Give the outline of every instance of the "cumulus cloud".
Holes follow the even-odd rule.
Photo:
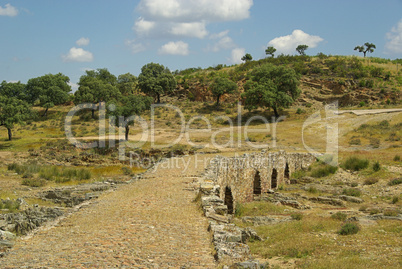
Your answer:
[[[62,58],[64,62],[92,62],[94,58],[92,53],[81,48],[72,47],[67,55],[62,55]]]
[[[146,46],[141,43],[137,43],[136,40],[127,40],[126,39],[125,44],[131,51],[134,55],[135,54],[146,50]]]
[[[79,39],[76,41],[76,44],[79,46],[85,46],[89,45],[90,41],[90,39],[89,38],[85,38],[83,37]]]
[[[134,24],[133,29],[138,36],[174,36],[203,38],[207,36],[208,32],[206,29],[206,25],[211,22],[218,22],[242,20],[248,18],[250,14],[250,9],[253,4],[253,0],[205,0],[201,1],[197,0],[142,0],[137,7],[137,10],[141,15]]]
[[[246,54],[245,49],[243,48],[236,48],[231,51],[231,56],[228,60],[233,64],[238,64],[242,62],[241,58]]]
[[[311,48],[315,48],[318,44],[324,40],[324,39],[318,36],[309,35],[301,30],[294,30],[291,35],[283,36],[275,38],[268,42],[268,46],[272,46],[276,48],[277,49],[277,53],[281,53],[290,54],[294,53],[297,46],[300,45],[308,45],[310,49]]]
[[[385,44],[386,52],[391,54],[395,54],[402,53],[402,19],[401,19],[396,26],[392,27],[391,31],[386,34],[387,43]]]
[[[6,16],[13,17],[18,15],[18,11],[17,8],[13,7],[12,5],[8,3],[7,5],[6,3],[4,7],[1,7],[0,5],[0,16]]]
[[[171,34],[179,36],[195,37],[201,39],[208,35],[208,33],[205,27],[205,22],[191,22],[187,23],[176,23],[172,25],[170,32]]]
[[[214,34],[212,34],[209,38],[214,40],[219,39],[214,45],[210,46],[208,46],[207,50],[210,51],[217,52],[221,50],[225,50],[234,48],[236,45],[233,40],[233,39],[228,36],[229,31],[227,30],[222,32]]]
[[[133,27],[133,29],[137,34],[141,36],[143,35],[147,35],[149,34],[151,30],[155,28],[156,23],[152,21],[148,21],[141,17],[139,18],[138,18]]]
[[[205,0],[201,1],[197,0],[141,0],[137,8],[140,13],[153,20],[162,21],[192,22],[205,20],[208,21],[226,21],[241,20],[249,17],[249,10],[253,4],[253,0]]]
[[[183,56],[185,56],[189,54],[189,45],[186,43],[182,41],[177,41],[179,42],[170,42],[164,45],[160,48],[158,52],[161,54],[182,55]]]

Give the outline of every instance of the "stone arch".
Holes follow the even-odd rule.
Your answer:
[[[261,186],[261,177],[259,171],[257,171],[254,177],[253,186],[253,194],[256,195],[261,195],[262,191]]]
[[[286,179],[290,179],[290,175],[289,166],[287,162],[285,167],[284,174],[284,178]]]
[[[278,174],[276,169],[275,168],[272,170],[271,183],[271,189],[273,189],[277,188],[278,184]]]
[[[227,206],[228,210],[228,214],[233,214],[234,212],[234,205],[232,192],[230,187],[226,186],[225,191],[224,204]]]

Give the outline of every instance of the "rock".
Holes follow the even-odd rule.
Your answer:
[[[327,197],[323,196],[319,196],[317,197],[313,197],[309,198],[310,201],[322,203],[337,206],[344,206],[344,204],[342,200],[335,198]]]
[[[16,235],[10,232],[6,231],[1,231],[0,229],[0,240],[13,241],[16,239]]]
[[[356,203],[363,203],[364,201],[363,199],[356,197],[352,196],[340,195],[338,197],[343,200],[346,201]]]
[[[219,206],[224,204],[224,201],[217,196],[215,195],[213,195],[211,196],[202,197],[201,199],[201,202],[203,207],[208,206]]]
[[[300,183],[310,183],[314,182],[315,179],[313,177],[305,176],[300,179],[299,180]]]
[[[12,242],[5,240],[0,240],[0,249],[5,248],[12,248],[14,244]]]
[[[267,268],[265,267],[261,267],[259,261],[249,260],[251,261],[248,261],[237,263],[231,266],[230,269],[256,269]]]
[[[207,214],[206,217],[219,222],[225,223],[229,223],[229,220],[227,216],[217,215],[219,214],[215,214],[211,213],[213,214]]]
[[[221,215],[226,215],[228,213],[228,209],[227,205],[220,205],[222,206],[218,206],[214,207],[214,209],[216,213],[216,214]]]
[[[95,199],[99,197],[99,193],[86,193],[85,196],[85,200]]]
[[[263,239],[259,236],[258,236],[257,232],[252,229],[248,227],[242,230],[242,242],[245,243],[250,239],[253,240],[259,241],[263,241]]]

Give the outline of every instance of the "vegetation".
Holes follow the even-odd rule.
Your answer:
[[[8,132],[8,140],[11,141],[13,137],[12,134],[12,130],[15,124],[21,124],[28,120],[28,119],[32,117],[32,113],[30,107],[28,103],[15,97],[11,97],[5,96],[0,95],[0,126],[4,126]]]
[[[266,50],[265,51],[266,55],[271,55],[271,57],[274,57],[274,53],[276,52],[276,48],[275,48],[272,46],[268,46]]]
[[[158,105],[160,102],[160,96],[163,94],[167,94],[172,92],[176,87],[176,81],[168,68],[166,68],[162,65],[155,63],[150,63],[143,66],[139,75],[138,80],[139,88],[145,93],[156,98]]]
[[[244,87],[245,91],[243,95],[245,99],[245,107],[248,109],[254,109],[258,107],[271,108],[274,110],[275,117],[279,117],[278,109],[282,107],[287,108],[294,103],[294,101],[300,96],[300,90],[298,87],[300,76],[292,69],[281,66],[277,67],[271,64],[267,64],[254,69],[250,72],[248,80]]]
[[[330,216],[332,217],[330,218],[341,221],[345,221],[347,217],[347,215],[346,214],[341,212],[338,212],[336,213]]]
[[[337,168],[339,167],[326,164],[320,164],[319,166],[312,168],[311,172],[311,176],[317,178],[325,177],[335,173],[339,169]]]
[[[359,232],[360,228],[357,224],[353,223],[345,223],[338,232],[341,235],[348,235],[357,234]]]
[[[343,189],[342,194],[349,196],[351,196],[360,197],[361,195],[361,191],[358,189],[353,188],[349,188],[347,189]]]
[[[210,91],[211,91],[214,97],[216,97],[216,106],[219,107],[219,104],[220,98],[223,94],[230,93],[228,94],[235,92],[237,89],[237,84],[231,80],[227,78],[221,77],[217,77],[211,85],[210,87]]]
[[[402,178],[396,178],[394,179],[389,182],[388,183],[389,186],[393,186],[397,185],[402,184]]]
[[[298,45],[296,49],[296,50],[300,55],[304,56],[306,55],[305,52],[308,48],[308,45]]]
[[[247,53],[241,58],[242,61],[247,62],[251,61],[252,59],[252,58],[251,54]]]
[[[358,51],[363,53],[364,57],[366,57],[366,53],[368,52],[373,53],[376,48],[376,46],[372,43],[367,42],[362,46],[357,46],[353,49],[355,50],[359,50]]]
[[[341,166],[345,169],[355,171],[359,171],[364,169],[368,167],[369,165],[369,160],[365,159],[361,159],[355,156],[351,156],[344,161]]]

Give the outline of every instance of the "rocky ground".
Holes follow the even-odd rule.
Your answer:
[[[202,215],[197,204],[193,202],[195,196],[193,182],[205,167],[192,161],[190,167],[184,171],[184,167],[180,165],[173,167],[169,160],[161,163],[156,170],[149,171],[139,180],[119,188],[115,191],[102,194],[98,199],[84,206],[80,210],[60,221],[55,226],[39,229],[34,236],[22,237],[17,239],[14,246],[1,260],[2,268],[109,268],[113,267],[122,268],[215,268],[216,264],[213,257],[210,236],[207,230],[207,221]],[[195,157],[187,157],[183,160],[191,159]]]

